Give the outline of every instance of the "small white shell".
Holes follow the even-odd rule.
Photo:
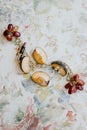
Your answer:
[[[27,72],[28,74],[30,70],[29,63],[29,57],[27,56],[25,56],[22,60],[20,65],[23,72],[27,74]]]

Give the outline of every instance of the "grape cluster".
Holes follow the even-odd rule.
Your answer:
[[[77,74],[75,74],[65,86],[66,89],[68,89],[68,93],[71,94],[77,92],[77,90],[81,90],[81,91],[85,88],[83,87],[85,83],[84,82],[83,80],[79,79],[79,75]]]
[[[14,37],[17,38],[21,36],[20,32],[18,32],[18,26],[13,26],[13,24],[9,24],[7,28],[3,33],[3,34],[6,38],[8,41],[12,41],[13,36]]]

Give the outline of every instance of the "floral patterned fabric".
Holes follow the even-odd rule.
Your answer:
[[[0,0],[0,60],[0,130],[87,130],[87,0]],[[38,46],[42,47],[46,52],[48,56],[48,64],[55,60],[61,60],[68,64],[71,68],[74,73],[79,73],[81,77],[85,82],[84,90],[71,95],[68,94],[66,89],[64,88],[64,84],[66,84],[66,79],[61,77],[59,74],[53,74],[51,68],[44,69],[44,71],[48,72],[51,77],[51,81],[48,87],[43,88],[34,83],[25,75],[20,71],[16,61],[16,47],[13,42],[9,42],[3,37],[2,33],[9,23],[13,23],[14,25],[18,25],[21,33],[21,37],[23,42],[27,42],[26,48],[29,55],[31,55],[34,48]],[[43,70],[43,68],[37,68],[37,70]]]

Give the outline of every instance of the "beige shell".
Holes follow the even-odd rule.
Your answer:
[[[42,48],[38,47],[33,51],[33,55],[32,53],[33,57],[38,64],[45,64],[47,60],[47,54],[46,53]]]
[[[29,64],[29,57],[27,56],[25,56],[22,60],[20,64],[20,66],[22,70],[25,74],[29,73],[30,69]]]
[[[41,71],[36,71],[36,72],[32,74],[31,79],[36,83],[42,86],[47,86],[48,85],[50,80],[50,76],[45,72]]]

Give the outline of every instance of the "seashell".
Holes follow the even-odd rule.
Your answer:
[[[50,77],[46,72],[40,71],[36,71],[38,72],[33,73],[31,77],[32,80],[36,83],[42,86],[48,86],[48,85],[50,81]]]
[[[67,70],[64,63],[60,61],[53,61],[51,64],[51,66],[54,70],[59,71],[60,75],[65,76],[67,74]]]
[[[32,54],[35,61],[39,64],[45,64],[47,60],[47,55],[45,51],[41,48],[39,47],[37,47],[33,52],[33,54]]]
[[[21,61],[20,63],[20,67],[22,71],[26,74],[29,73],[30,69],[29,62],[29,56],[24,56]]]

